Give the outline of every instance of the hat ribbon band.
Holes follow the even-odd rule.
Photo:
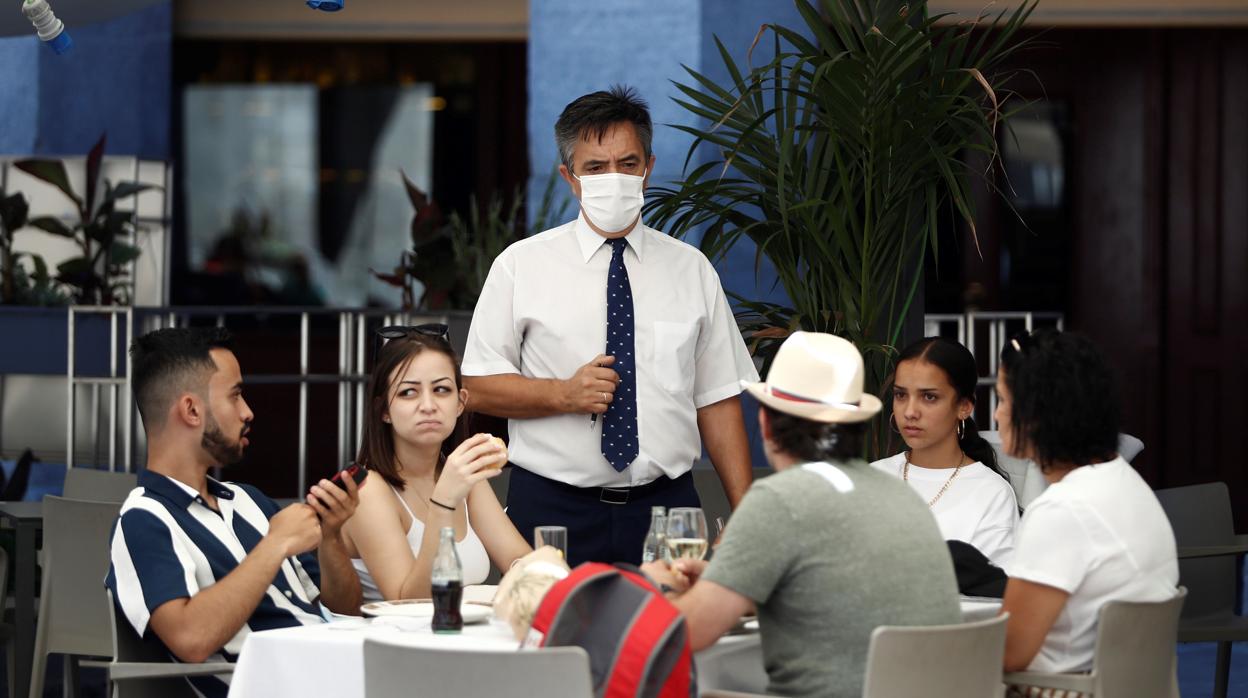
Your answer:
[[[773,396],[782,399],[791,401],[804,403],[819,404],[847,410],[858,410],[861,404],[857,401],[853,402],[830,402],[812,398],[785,391],[769,385],[767,388],[768,393]]]

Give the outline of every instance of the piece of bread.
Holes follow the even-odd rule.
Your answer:
[[[497,461],[487,466],[485,466],[493,469],[500,469],[508,462],[508,455],[506,445],[501,438],[492,435],[491,440],[501,449],[501,453],[499,456]]]

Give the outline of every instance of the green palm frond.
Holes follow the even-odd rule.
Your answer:
[[[1015,74],[1003,62],[1028,42],[1017,34],[1036,4],[1026,0],[1014,10],[963,24],[928,15],[925,0],[904,4],[891,0],[795,0],[806,26],[798,30],[766,24],[753,44],[769,41],[775,58],[758,67],[739,66],[716,38],[730,80],[723,85],[686,66],[687,84],[677,83],[677,104],[709,125],[674,127],[692,136],[683,180],[652,190],[646,220],[678,237],[702,230],[701,249],[714,260],[745,236],[771,261],[791,303],[789,307],[737,298],[739,323],[752,351],[768,359],[786,335],[796,329],[835,333],[853,341],[867,357],[870,388],[881,387],[916,293],[924,253],[936,251],[937,211],[949,204],[976,236],[971,183],[990,174],[970,171],[960,159],[969,150],[986,151],[996,163],[996,134],[1007,116],[1008,84]],[[708,143],[718,157],[689,168]]]

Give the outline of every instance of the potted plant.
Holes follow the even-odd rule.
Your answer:
[[[153,185],[122,181],[115,187],[106,179],[100,192],[100,171],[106,140],[103,134],[89,153],[86,160],[86,196],[79,196],[71,187],[63,161],[56,159],[28,159],[16,161],[14,166],[32,176],[57,187],[74,205],[79,220],[68,226],[59,217],[45,216],[29,219],[28,225],[75,242],[82,254],[58,264],[56,280],[71,288],[73,303],[108,305],[129,303],[133,287],[126,265],[139,257],[140,250],[132,241],[138,229],[133,211],[118,211],[115,206],[119,200],[153,188]]]
[[[6,347],[0,354],[0,373],[63,374],[66,368],[67,326],[65,309],[33,306],[64,306],[68,304],[109,305],[129,303],[133,289],[127,266],[141,253],[132,240],[138,229],[134,212],[117,210],[118,201],[155,187],[133,182],[112,183],[100,177],[106,139],[102,135],[86,157],[86,193],[82,197],[72,188],[64,163],[59,159],[29,158],[12,163],[16,168],[55,187],[72,202],[75,220],[68,223],[56,216],[31,216],[24,195],[0,193],[0,307],[5,329]],[[14,236],[23,228],[38,230],[74,241],[80,253],[56,265],[55,274],[41,256],[14,250]],[[86,318],[75,335],[81,345],[108,346],[109,324],[106,318]],[[107,375],[107,355],[79,351],[76,371],[87,374]]]
[[[533,224],[526,228],[521,217],[523,191],[519,187],[506,199],[497,191],[493,192],[484,207],[479,206],[475,195],[470,197],[469,213],[466,218],[455,211],[445,219],[437,204],[401,172],[405,187],[414,210],[410,231],[412,247],[402,252],[400,262],[391,273],[371,272],[379,279],[403,290],[403,310],[454,310],[471,311],[475,306],[493,261],[507,246],[529,234],[539,232],[564,221],[571,203],[567,198],[558,196],[558,176],[554,173],[548,178]],[[424,289],[419,299],[415,295],[415,282],[420,282]]]
[[[646,207],[653,225],[680,237],[703,229],[701,248],[714,260],[745,236],[773,263],[789,304],[759,302],[737,296],[739,323],[752,351],[768,360],[781,341],[794,330],[829,332],[851,339],[866,357],[869,389],[878,392],[887,376],[920,280],[923,256],[935,247],[938,211],[950,204],[975,235],[974,216],[969,190],[972,178],[986,178],[987,173],[971,171],[961,160],[967,151],[982,150],[994,163],[1009,74],[1002,62],[1026,43],[1015,36],[1036,3],[1026,0],[1013,12],[956,24],[946,16],[928,16],[926,0],[905,3],[887,0],[795,0],[806,25],[800,30],[764,24],[755,40],[773,44],[776,57],[759,67],[740,66],[716,39],[731,82],[722,85],[689,68],[690,84],[676,84],[683,97],[675,101],[709,126],[675,126],[693,136],[687,164],[707,145],[715,156],[686,170],[681,181],[657,189]]]

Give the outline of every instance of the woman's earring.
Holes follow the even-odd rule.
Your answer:
[[[897,425],[895,415],[890,419],[891,430],[895,433],[899,435],[901,434],[900,430]]]
[[[959,421],[957,433],[959,440],[963,438],[965,431],[965,418]]]

